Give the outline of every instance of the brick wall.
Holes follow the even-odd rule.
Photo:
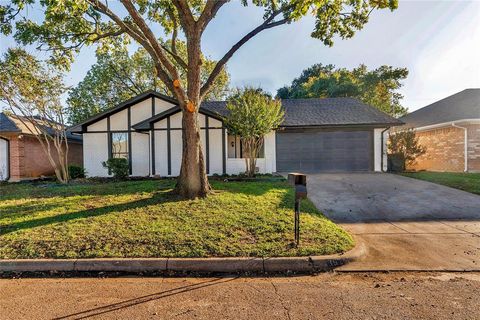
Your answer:
[[[407,166],[407,169],[412,170],[444,171],[449,172],[464,172],[464,130],[459,128],[451,127],[444,127],[446,128],[441,128],[417,132],[417,136],[419,139],[419,143],[427,148],[427,150],[425,154],[417,158],[414,164]]]
[[[427,150],[426,154],[417,158],[416,163],[407,167],[407,169],[414,170],[442,171],[453,172],[463,172],[465,168],[464,165],[464,130],[459,128],[451,127],[446,127],[425,131],[417,132],[420,144],[426,146]],[[467,125],[461,124],[461,126],[467,128],[468,142],[468,171],[473,172],[480,172],[480,124],[471,124]]]
[[[7,139],[9,139],[10,153],[10,181],[19,181],[22,177],[22,173],[24,170],[25,165],[24,160],[24,148],[23,141],[15,135],[11,136],[7,136]]]
[[[468,170],[472,172],[480,172],[480,124],[473,124],[464,126],[467,128],[468,142]]]
[[[42,176],[49,176],[54,175],[54,171],[49,161],[40,144],[36,138],[31,136],[24,135],[22,136],[11,136],[7,137],[10,141],[10,181],[16,181],[34,178]],[[69,143],[69,163],[81,166],[83,166],[83,149],[82,144],[76,143]]]

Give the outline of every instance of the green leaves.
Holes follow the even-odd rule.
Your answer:
[[[262,137],[278,127],[283,120],[284,114],[280,101],[272,99],[269,95],[265,93],[260,89],[248,87],[242,90],[238,90],[233,96],[228,99],[227,108],[230,113],[226,119],[226,123],[229,133],[240,136],[242,138],[257,137]]]
[[[400,102],[403,97],[397,90],[401,88],[403,80],[408,76],[408,70],[405,68],[396,68],[389,66],[382,66],[373,70],[368,70],[366,66],[362,65],[352,70],[341,68],[336,69],[334,65],[328,65],[316,64],[311,67],[303,71],[299,78],[294,79],[291,86],[280,88],[277,92],[277,96],[282,99],[291,98],[315,98],[338,97],[350,97],[357,98],[366,103],[376,107],[380,110],[396,117],[406,114],[407,110]]]
[[[128,49],[122,42],[122,38],[117,38],[111,44],[100,47],[97,51],[97,61],[91,68],[83,80],[74,88],[70,90],[67,102],[69,106],[68,113],[68,119],[70,123],[78,123],[97,113],[114,106],[134,96],[149,90],[155,90],[164,94],[174,96],[161,81],[157,80],[154,62],[145,49],[141,48],[129,55]],[[211,91],[206,98],[216,100],[224,98],[229,86],[229,76],[226,70],[223,70],[215,81]],[[204,82],[215,65],[217,61],[202,57],[203,62],[201,72],[202,82]],[[177,39],[177,53],[185,61],[187,57],[186,44]],[[177,64],[178,69],[181,70],[181,83],[187,83],[186,71]],[[170,48],[168,42],[160,41],[166,46]]]
[[[7,50],[0,62],[0,94],[0,101],[11,108],[22,108],[25,113],[32,114],[54,113],[61,111],[60,96],[65,90],[62,79],[62,75],[56,70],[38,60],[23,49],[14,48]]]

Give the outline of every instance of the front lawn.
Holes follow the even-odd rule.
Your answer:
[[[440,184],[459,189],[476,194],[480,194],[480,173],[459,173],[437,172],[414,172],[412,173],[402,173],[402,175],[413,178],[424,180],[435,183]]]
[[[190,201],[180,199],[172,193],[173,180],[145,180],[139,181],[73,184],[65,186],[52,183],[40,184],[0,184],[0,258],[82,258],[105,257],[198,257],[221,256],[276,256],[319,255],[343,252],[353,247],[353,240],[348,234],[317,211],[310,201],[302,201],[301,230],[301,245],[297,250],[291,246],[293,239],[293,189],[282,181],[240,182],[212,182],[215,193],[207,198]]]

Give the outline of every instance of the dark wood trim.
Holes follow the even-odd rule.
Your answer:
[[[169,177],[171,174],[171,140],[170,117],[167,117],[167,157],[168,173]]]
[[[132,146],[131,137],[132,139],[131,130],[131,107],[129,106],[127,110],[127,118],[128,138],[128,154],[129,170],[129,174],[132,175]]]
[[[223,174],[226,174],[226,143],[229,141],[226,141],[226,136],[225,129],[226,128],[222,129],[222,168]]]
[[[370,171],[375,171],[375,135],[374,130],[370,130],[371,138],[371,151],[370,158],[371,160]]]
[[[151,175],[156,175],[155,155],[155,136],[154,125],[152,122],[151,127],[151,148],[150,146],[151,157],[150,162],[151,160]],[[155,97],[152,97],[152,116],[154,115],[155,109]]]
[[[209,118],[208,116],[204,116],[205,118],[205,140],[206,164],[206,173],[209,174],[210,170],[209,151]]]
[[[107,120],[107,133],[108,153],[108,159],[111,159],[112,157],[112,145],[110,121],[110,117],[108,115]]]

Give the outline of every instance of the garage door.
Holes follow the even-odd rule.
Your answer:
[[[299,171],[304,172],[369,171],[373,170],[373,131],[339,130],[332,131],[311,129],[309,130],[283,130],[277,131],[276,138],[276,146],[277,172]]]

